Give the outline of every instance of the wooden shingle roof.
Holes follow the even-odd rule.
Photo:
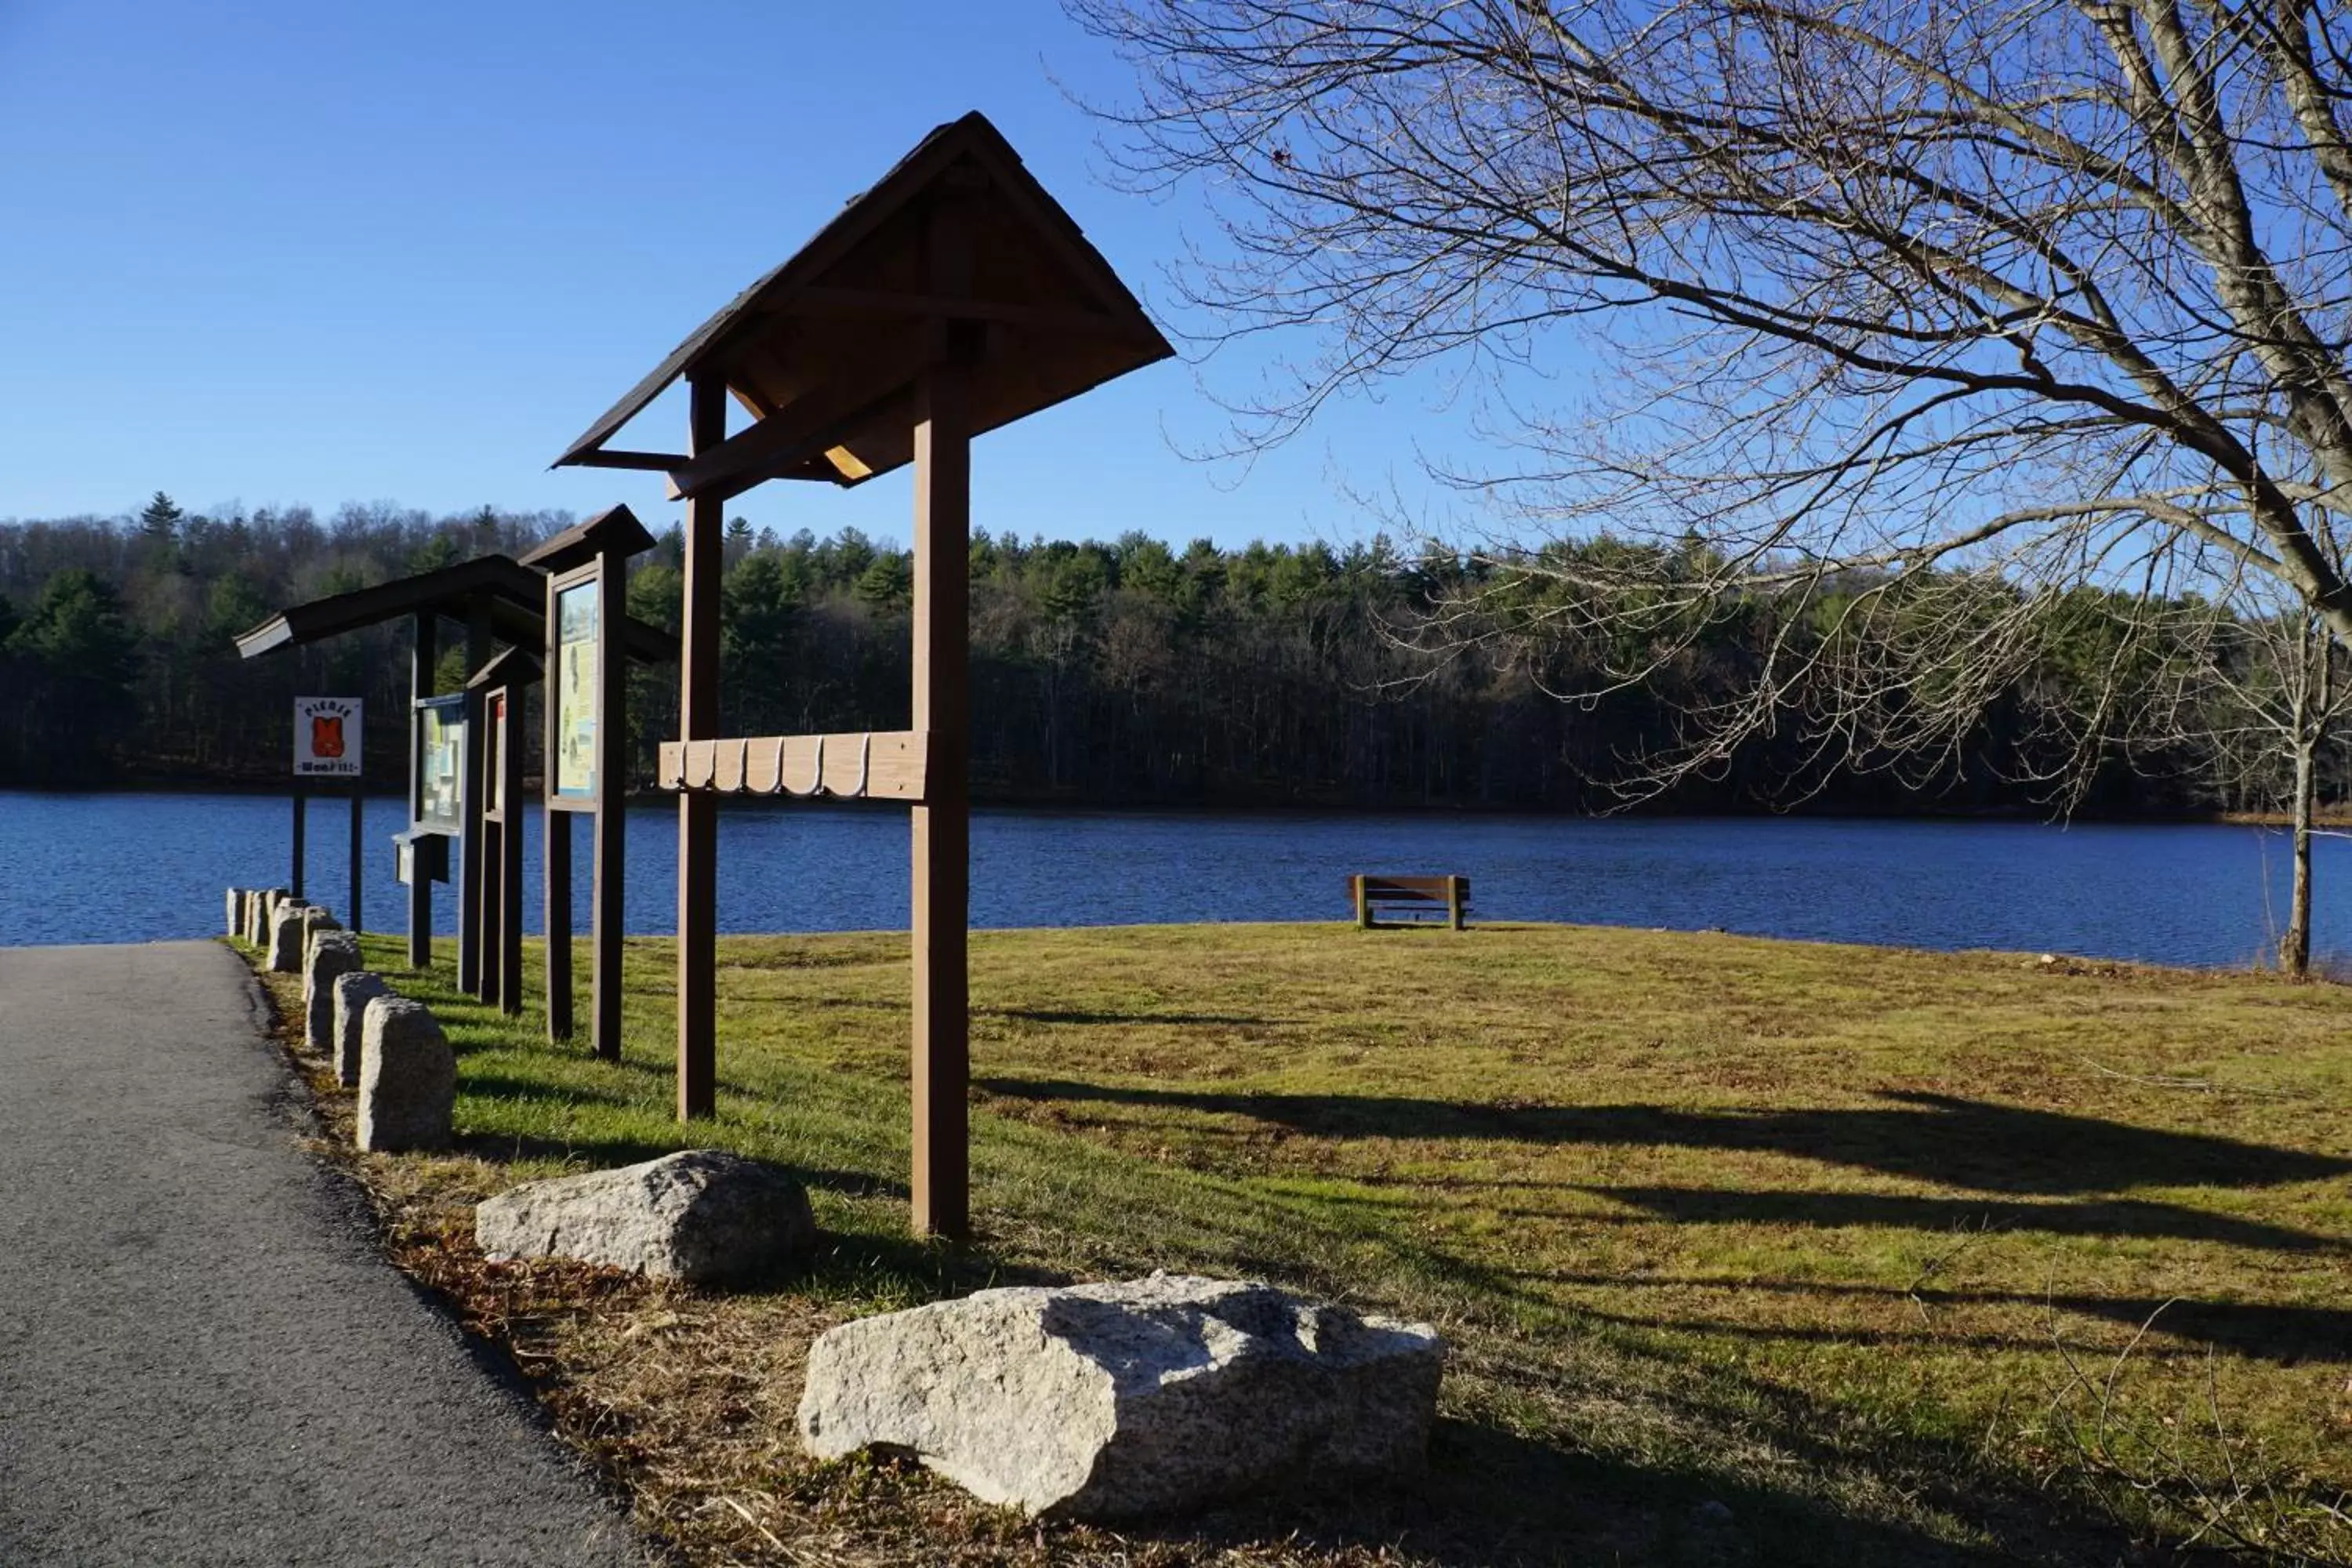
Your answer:
[[[564,450],[554,464],[668,469],[674,494],[730,495],[769,478],[822,479],[850,486],[909,460],[912,388],[936,351],[943,321],[976,322],[983,337],[971,382],[974,434],[1003,426],[1174,352],[1104,258],[985,117],[976,112],[935,129],[877,184],[853,200],[806,245],[705,322]],[[608,449],[604,444],[676,380],[717,376],[755,423],[711,452],[685,457]],[[967,277],[954,290],[939,288],[934,219],[952,208]]]

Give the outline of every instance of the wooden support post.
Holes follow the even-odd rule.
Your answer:
[[[500,726],[499,758],[503,777],[499,796],[502,809],[499,836],[500,854],[497,995],[501,1012],[512,1017],[522,1012],[523,827],[527,814],[522,804],[523,747],[521,743],[524,688],[519,684],[506,688],[502,695],[508,711]]]
[[[1456,873],[1446,878],[1449,919],[1452,929],[1458,931],[1465,929],[1465,913],[1464,878]]]
[[[299,900],[305,896],[306,832],[306,789],[299,778],[292,788],[291,851],[290,891],[293,898]]]
[[[484,826],[481,816],[484,794],[483,765],[485,752],[481,700],[477,693],[465,703],[467,735],[462,795],[458,900],[457,983],[459,990],[481,997],[481,966]],[[466,672],[468,679],[488,660],[492,639],[486,605],[476,605],[467,623]]]
[[[417,741],[417,720],[413,704],[434,694],[434,668],[437,656],[437,621],[432,614],[421,612],[413,617],[410,732],[412,738],[408,791],[408,816],[413,825],[422,814],[425,759]],[[412,866],[407,901],[407,957],[410,969],[420,971],[430,967],[432,953],[432,901],[431,880]]]
[[[680,1121],[709,1116],[715,1109],[715,943],[717,852],[717,799],[708,793],[681,792],[678,798],[677,1019],[678,1023],[677,1111]],[[722,500],[708,495],[687,502],[679,721],[681,740],[710,739],[719,735],[719,670],[722,555]],[[688,457],[709,452],[725,439],[725,386],[722,379],[707,374],[690,379]],[[618,800],[606,800],[605,810],[619,811]]]
[[[912,808],[912,1225],[917,1234],[961,1240],[969,1235],[968,1105],[969,734],[969,647],[970,338],[961,325],[950,329],[944,352],[920,382],[915,437],[915,479],[912,728],[929,735],[929,773],[924,803]]]
[[[363,931],[362,885],[363,847],[363,784],[359,777],[352,780],[350,810],[349,837],[349,858],[350,901],[346,916],[347,927],[355,936]]]
[[[505,829],[503,822],[485,820],[482,824],[482,896],[476,996],[485,1003],[495,1003],[501,990],[502,917],[506,900],[503,883]]]
[[[572,813],[545,806],[542,810],[542,877],[547,956],[546,1024],[551,1043],[567,1043],[573,1034],[572,940]],[[555,753],[551,743],[545,753],[551,760]]]
[[[625,930],[625,813],[628,773],[626,710],[627,656],[625,636],[625,557],[608,549],[600,558],[597,645],[598,720],[593,766],[599,793],[593,817],[593,852],[592,896],[592,1044],[597,1056],[616,1062],[622,1055],[623,956]],[[707,913],[715,931],[715,820],[709,850]],[[715,734],[716,637],[713,633],[709,665],[713,688],[710,721]],[[700,1058],[707,1066],[716,1060],[714,1045]],[[716,583],[709,619],[717,622]],[[683,1047],[685,1009],[681,988],[681,1039]],[[711,1103],[707,1093],[699,1102],[706,1114]],[[705,986],[715,986],[715,974],[706,974]],[[703,1017],[713,1020],[715,1013],[706,1006]],[[680,1106],[686,1107],[682,1072]]]
[[[546,1026],[551,1043],[567,1043],[574,1034],[572,906],[572,812],[555,806],[556,773],[562,742],[559,728],[561,707],[557,695],[562,678],[559,596],[551,574],[544,596],[545,645],[542,686],[542,875],[547,983]]]
[[[1366,878],[1360,873],[1349,878],[1358,929],[1370,930],[1373,922],[1370,905],[1367,895]]]

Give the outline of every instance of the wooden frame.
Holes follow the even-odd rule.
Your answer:
[[[562,1041],[572,1036],[572,817],[586,812],[593,835],[591,1044],[597,1056],[616,1061],[621,1055],[622,967],[625,927],[626,668],[622,605],[626,560],[654,542],[626,507],[616,507],[550,541],[523,559],[546,568],[543,784],[542,791],[550,1037]],[[588,703],[587,788],[567,786],[564,773],[578,759],[575,700]],[[593,592],[593,631],[586,640],[566,637],[566,601]],[[587,674],[574,679],[584,640]]]
[[[472,856],[479,880],[476,895],[474,994],[513,1016],[522,1011],[521,955],[523,917],[524,725],[525,693],[541,677],[539,662],[526,650],[513,647],[488,661],[467,683],[469,773],[481,794],[467,814],[468,825],[480,840]]]
[[[687,450],[667,468],[670,496],[686,503],[679,735],[662,748],[660,778],[678,805],[677,1110],[683,1120],[714,1111],[717,808],[722,794],[882,799],[909,805],[912,906],[912,1219],[919,1235],[968,1236],[969,637],[970,446],[973,438],[1173,353],[1108,264],[984,117],[972,113],[936,130],[801,250],[698,329],[558,458],[556,465],[647,468],[655,455],[607,444],[667,386],[684,378],[689,397]],[[908,731],[721,739],[718,709],[723,502],[772,478],[857,484],[911,462],[915,470],[913,715]],[[753,419],[730,438],[725,407],[730,395]]]

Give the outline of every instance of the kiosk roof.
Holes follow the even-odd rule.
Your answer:
[[[910,460],[913,383],[939,351],[941,327],[950,320],[978,323],[982,336],[971,388],[974,433],[999,427],[1173,353],[1107,262],[987,119],[975,111],[933,131],[877,184],[853,200],[803,247],[709,319],[557,458],[555,464],[667,469],[674,496],[730,496],[771,478],[826,479],[847,487]],[[605,449],[605,443],[677,379],[717,376],[754,423],[711,451],[694,457]],[[951,219],[954,239],[940,240],[940,216]],[[943,245],[957,253],[943,268]]]
[[[546,576],[505,555],[495,553],[377,585],[293,605],[235,637],[241,658],[252,658],[284,646],[307,644],[420,613],[464,621],[479,606],[487,609],[493,636],[508,644],[536,648],[544,645]],[[628,656],[647,662],[675,661],[679,652],[676,636],[633,618],[625,623]]]
[[[626,505],[619,505],[553,536],[520,557],[520,563],[552,575],[583,564],[607,549],[625,558],[652,548],[656,541]]]

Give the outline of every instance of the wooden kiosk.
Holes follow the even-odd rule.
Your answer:
[[[715,945],[718,796],[736,793],[886,799],[912,806],[913,1077],[912,1222],[917,1232],[959,1238],[968,1233],[968,583],[970,440],[1173,353],[1131,294],[987,119],[975,112],[935,130],[793,256],[712,317],[560,456],[556,464],[661,470],[687,510],[679,741],[662,746],[661,784],[679,793],[678,1110],[682,1119],[711,1114],[715,1089]],[[729,499],[772,478],[856,485],[913,461],[915,472],[912,728],[905,731],[721,739],[718,722],[722,507]],[[686,451],[617,450],[606,444],[661,392],[682,377],[690,390]],[[730,395],[751,421],[738,435],[726,434]]]
[[[477,876],[475,994],[511,1016],[522,1012],[521,951],[523,931],[524,711],[526,689],[539,681],[541,668],[532,652],[511,647],[495,657],[467,681],[467,730],[477,741],[467,748],[466,773],[469,795],[475,804],[467,814],[469,829],[479,837],[479,850],[468,858]]]
[[[625,855],[625,663],[618,637],[622,617],[606,612],[623,599],[627,559],[653,546],[654,539],[626,507],[620,505],[552,538],[523,557],[523,563],[547,573],[543,775],[545,927],[548,940],[548,1031],[552,1040],[572,1036],[572,826],[573,814],[589,814],[593,837],[592,910],[592,1045],[597,1056],[620,1058]]]
[[[501,554],[488,554],[454,565],[289,607],[235,637],[240,656],[249,658],[401,619],[411,621],[411,751],[408,783],[411,826],[394,839],[401,880],[407,885],[408,961],[412,968],[424,969],[432,962],[432,883],[457,878],[459,893],[458,982],[460,988],[490,1000],[501,994],[484,989],[484,788],[471,777],[479,730],[466,723],[467,695],[435,695],[441,621],[453,620],[465,626],[465,668],[469,687],[486,673],[500,643],[533,655],[546,644],[547,579],[541,571]],[[659,629],[632,618],[619,622],[620,648],[627,658],[653,663],[677,658],[677,641]],[[500,854],[520,854],[520,816],[501,816],[499,829],[514,828]],[[500,683],[515,686],[514,720],[520,738],[520,666],[511,666]],[[521,765],[520,743],[505,749],[508,767]],[[520,973],[501,963],[501,981]]]

